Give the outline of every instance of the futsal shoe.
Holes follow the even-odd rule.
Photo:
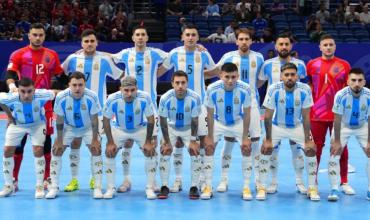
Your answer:
[[[14,187],[11,185],[4,185],[3,189],[0,191],[0,197],[7,197],[12,195],[14,191]]]
[[[339,200],[339,191],[335,189],[332,189],[328,197],[328,201],[330,201],[335,202]]]
[[[198,188],[196,186],[192,186],[189,191],[189,197],[190,199],[195,200],[199,199],[200,196]]]
[[[243,191],[242,192],[242,196],[243,200],[249,201],[253,199],[253,197],[251,191],[249,187],[244,187]]]
[[[272,182],[267,188],[267,190],[266,190],[268,194],[273,194],[277,192],[278,184],[276,182]]]
[[[145,191],[146,193],[146,198],[149,200],[153,200],[157,198],[157,195],[155,193],[153,188],[149,187],[147,187]]]
[[[307,190],[303,183],[298,183],[296,184],[297,192],[299,192],[301,194],[307,194]]]
[[[216,192],[226,192],[228,189],[228,179],[225,177],[223,177],[220,182],[219,185],[218,185],[216,190],[218,191]]]
[[[57,189],[59,188],[53,187],[49,187],[49,191],[48,192],[45,196],[46,199],[55,199],[57,196],[59,190]]]
[[[203,200],[208,200],[212,198],[213,197],[212,188],[211,186],[206,186],[202,193],[201,194],[200,198]]]
[[[347,195],[355,195],[356,192],[355,191],[348,183],[345,183],[341,185],[342,191]]]
[[[114,187],[109,187],[105,193],[104,192],[103,198],[106,199],[112,199],[114,197],[116,190]]]
[[[117,192],[122,193],[126,192],[131,190],[131,181],[129,179],[125,179],[123,183],[119,186]]]
[[[314,187],[310,188],[309,188],[307,192],[307,197],[312,201],[320,201],[320,197],[318,193],[318,190]]]
[[[91,188],[93,190],[95,186],[95,177],[91,177],[89,183],[90,190]]]
[[[103,199],[104,197],[103,193],[102,192],[101,188],[94,188],[93,193],[93,198],[96,199]]]
[[[79,182],[76,178],[72,178],[72,180],[70,182],[64,189],[65,192],[71,192],[75,191],[79,189]]]
[[[176,178],[173,186],[170,191],[172,193],[177,193],[181,191],[182,191],[182,180],[178,178]]]
[[[40,185],[41,186],[36,186],[35,197],[35,199],[40,199],[44,198],[45,195],[44,186]]]
[[[264,187],[260,187],[257,189],[256,200],[262,201],[266,200],[266,189]]]
[[[167,199],[169,194],[169,188],[166,186],[162,186],[160,190],[160,194],[159,192],[158,197],[160,199]]]

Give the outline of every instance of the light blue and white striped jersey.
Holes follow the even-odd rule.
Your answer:
[[[219,62],[217,63],[217,67],[221,69],[222,65],[226,63],[233,63],[237,65],[239,73],[240,79],[244,82],[248,83],[251,89],[253,97],[256,97],[257,101],[259,98],[257,85],[258,79],[258,75],[264,62],[263,54],[250,50],[248,55],[241,56],[238,50],[232,51],[223,55]]]
[[[368,122],[368,117],[370,113],[370,90],[367,88],[363,88],[359,97],[354,97],[350,88],[348,86],[337,92],[334,99],[333,112],[342,116],[342,122],[346,126],[350,128],[356,128],[361,127],[364,123]]]
[[[114,125],[118,128],[129,131],[138,129],[139,127],[146,126],[147,122],[146,116],[147,117],[154,115],[153,109],[153,105],[149,94],[143,91],[137,90],[137,97],[131,102],[125,102],[124,97],[121,91],[118,91],[114,93],[109,95],[106,103],[103,109],[103,116],[107,118],[111,119],[115,117]]]
[[[195,51],[186,51],[184,46],[175,48],[170,51],[169,55],[162,64],[166,69],[170,69],[174,66],[174,71],[182,70],[188,74],[188,85],[189,89],[193,90],[201,96],[202,102],[204,101],[205,93],[205,88],[204,69],[211,70],[216,68],[215,64],[209,52],[205,51],[200,52],[196,49]]]
[[[310,108],[313,104],[312,95],[310,87],[306,83],[297,82],[293,91],[291,92],[287,92],[284,87],[284,82],[278,82],[273,84],[269,87],[263,104],[266,108],[274,110],[274,114],[272,122],[274,124],[282,127],[293,128],[302,123],[302,109]]]
[[[100,105],[103,106],[107,97],[106,79],[107,75],[114,79],[118,79],[121,75],[124,72],[116,66],[113,62],[111,58],[105,54],[97,51],[94,56],[87,56],[83,54],[73,54],[69,55],[65,61],[63,62],[62,67],[67,75],[75,71],[81,72],[85,74],[86,82],[86,88],[90,89],[98,94]]]
[[[32,102],[22,102],[18,93],[7,93],[9,94],[3,93],[0,97],[0,103],[6,105],[10,110],[15,120],[17,125],[25,125],[34,124],[42,122],[46,123],[45,122],[45,113],[44,106],[48,101],[53,100],[55,96],[53,90],[40,89],[36,89],[34,95]]]
[[[73,98],[71,90],[68,88],[57,94],[54,105],[54,112],[59,116],[64,117],[65,124],[78,128],[87,128],[91,127],[91,116],[100,113],[101,107],[97,94],[91,90],[85,88],[84,95],[79,99]]]
[[[159,107],[159,113],[158,111],[159,116],[167,118],[168,124],[173,127],[180,128],[189,128],[191,124],[191,119],[199,116],[201,109],[201,100],[200,96],[193,91],[188,88],[186,95],[183,100],[176,97],[175,90],[171,89],[161,96]]]
[[[265,61],[262,67],[258,77],[259,79],[264,81],[268,80],[268,85],[275,83],[280,81],[281,68],[286,62],[282,60],[281,61],[279,57],[275,57]],[[297,66],[299,79],[305,79],[307,76],[306,67],[304,61],[292,57],[290,61],[290,62],[295,64]]]
[[[224,88],[224,84],[222,80],[218,80],[208,86],[205,104],[206,106],[215,110],[215,119],[221,123],[227,125],[233,125],[238,121],[243,119],[243,108],[248,108],[251,104],[251,91],[250,86],[246,83],[239,80],[236,83],[235,88],[231,91],[226,91]]]
[[[156,107],[157,99],[157,88],[156,90],[157,82],[157,73],[158,65],[161,64],[168,55],[167,53],[161,50],[156,48],[146,47],[144,52],[139,52],[136,51],[135,47],[131,47],[123,50],[118,53],[113,55],[114,61],[117,63],[123,63],[125,66],[125,74],[136,77],[138,84],[138,89],[146,92],[150,94],[152,101]]]

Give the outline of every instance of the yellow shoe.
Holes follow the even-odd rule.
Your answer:
[[[72,178],[72,180],[70,182],[64,189],[65,192],[70,192],[75,191],[79,189],[79,183],[77,179],[76,178]]]
[[[211,199],[213,195],[212,191],[212,187],[210,186],[206,186],[202,192],[200,198],[204,200],[206,200]]]
[[[96,178],[92,177],[91,176],[89,184],[90,188],[90,189],[94,189],[95,183],[95,179]]]
[[[311,188],[311,186],[308,190],[307,194],[308,198],[312,201],[319,201],[320,199],[320,195],[319,197],[318,190],[314,187]]]
[[[261,187],[257,189],[256,199],[261,201],[266,200],[266,189],[263,187]]]
[[[245,200],[249,201],[253,199],[251,191],[249,187],[245,187],[243,190],[242,194],[243,198],[243,200]]]

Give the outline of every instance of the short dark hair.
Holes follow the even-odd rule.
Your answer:
[[[281,38],[288,38],[291,44],[292,42],[292,40],[291,35],[285,32],[284,32],[280,34],[279,34],[276,39],[276,43],[278,39]]]
[[[365,74],[363,70],[360,68],[355,67],[353,68],[349,71],[349,75],[352,74],[359,75],[363,75],[365,79]]]
[[[185,77],[188,82],[188,77],[187,73],[183,72],[185,71],[179,70],[177,71],[176,71],[172,74],[171,78],[171,82],[173,82],[175,77]]]
[[[282,72],[287,69],[295,69],[297,72],[298,70],[297,66],[293,63],[287,62],[289,63],[285,63],[281,68],[281,72]]]
[[[32,79],[27,77],[25,77],[21,79],[18,81],[18,86],[28,87],[29,86],[34,86],[34,83]]]
[[[238,68],[236,64],[228,62],[229,63],[224,63],[221,68],[221,71],[229,73],[232,72],[238,71]]]
[[[239,29],[237,30],[239,31],[235,31],[235,36],[237,40],[239,35],[239,34],[243,33],[248,35],[250,39],[251,38],[252,38],[250,30],[246,28],[241,28]]]
[[[320,38],[319,42],[324,41],[322,40],[330,39],[335,40],[333,36],[329,34],[323,34]]]
[[[74,78],[78,80],[78,79],[82,79],[86,82],[85,76],[82,72],[76,71],[74,72],[72,72],[69,76],[69,82]]]
[[[197,25],[196,27],[195,25],[190,23],[191,24],[186,24],[183,29],[183,31],[184,33],[186,29],[196,29],[198,31]]]
[[[45,33],[45,28],[43,24],[41,23],[34,23],[32,24],[31,25],[29,30],[36,29],[43,29]]]
[[[85,29],[81,34],[81,39],[85,37],[91,35],[95,35],[93,36],[97,37],[96,32],[92,29]]]
[[[148,31],[146,27],[142,25],[138,25],[134,27],[133,26],[132,33],[133,34],[134,34],[136,30],[140,29],[144,29],[148,35]]]

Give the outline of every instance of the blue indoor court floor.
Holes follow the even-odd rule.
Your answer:
[[[0,220],[43,219],[139,219],[159,219],[163,220],[176,219],[211,219],[267,219],[271,220],[302,219],[338,219],[347,220],[358,219],[365,220],[370,219],[370,201],[366,201],[367,179],[365,171],[366,157],[356,142],[351,140],[349,148],[350,163],[356,167],[356,173],[350,174],[349,179],[357,194],[353,196],[342,195],[337,203],[328,202],[329,184],[326,170],[329,147],[325,148],[318,178],[321,202],[311,202],[303,195],[296,193],[295,188],[294,172],[292,166],[290,149],[285,141],[280,151],[279,183],[278,194],[268,195],[268,199],[263,202],[254,200],[245,202],[241,198],[242,182],[240,150],[234,146],[233,156],[229,178],[229,191],[225,193],[214,192],[214,198],[208,201],[198,200],[188,200],[188,192],[190,177],[189,170],[190,166],[188,154],[184,150],[183,191],[177,194],[171,194],[168,200],[146,200],[144,189],[145,185],[144,159],[137,146],[133,151],[131,171],[133,186],[132,191],[121,194],[116,194],[116,198],[109,200],[93,200],[88,184],[90,176],[89,155],[87,148],[83,146],[81,152],[80,172],[79,176],[80,184],[80,190],[72,193],[60,192],[58,197],[53,200],[42,199],[38,200],[34,199],[34,188],[35,180],[33,159],[31,146],[27,144],[19,178],[20,191],[10,197],[0,199]],[[68,158],[69,149],[67,149],[63,157],[63,165],[60,185],[63,189],[70,179],[70,174]],[[221,146],[218,146],[216,153],[214,180],[214,191],[220,178],[220,154]],[[0,120],[0,142],[3,146],[6,123],[6,120]],[[117,186],[122,182],[122,169],[117,158]],[[3,178],[0,178],[0,186],[3,187]],[[105,177],[103,177],[103,183],[105,188]],[[4,156],[2,150],[0,157]],[[157,182],[160,183],[158,174]]]

